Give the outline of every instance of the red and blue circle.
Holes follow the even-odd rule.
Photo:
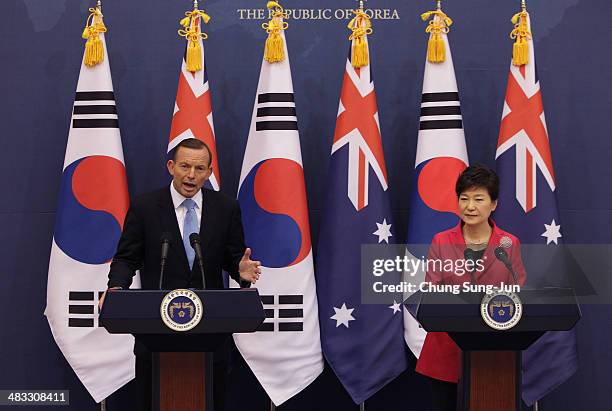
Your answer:
[[[421,199],[429,208],[438,212],[445,212],[459,214],[457,196],[455,190],[457,178],[466,167],[465,163],[461,160],[453,157],[438,157],[423,163],[419,170],[417,170],[418,180],[418,191]]]
[[[310,252],[311,246],[305,185],[302,166],[295,161],[283,158],[271,158],[263,161],[254,166],[242,183],[238,196],[242,211],[246,242],[253,252],[253,259],[260,260],[265,267],[278,268],[291,266],[297,264],[306,258]]]
[[[111,260],[116,250],[129,204],[125,168],[122,162],[113,157],[96,155],[82,158],[75,161],[65,168],[62,177],[54,236],[55,242],[64,253],[73,259],[86,264],[102,264]]]

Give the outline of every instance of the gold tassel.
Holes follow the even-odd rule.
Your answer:
[[[353,42],[351,54],[351,62],[353,67],[358,68],[369,65],[368,45],[366,40],[366,36],[372,33],[371,22],[369,17],[361,8],[352,11],[355,16],[349,23],[347,27],[352,30],[352,34],[348,38]]]
[[[426,29],[426,33],[430,34],[428,44],[427,57],[429,62],[434,63],[439,63],[444,62],[446,58],[445,49],[445,43],[442,35],[448,33],[453,22],[445,13],[438,9],[439,10],[425,12],[420,16],[424,22],[433,16],[433,18],[429,23]]]
[[[100,7],[89,9],[90,14],[87,20],[86,26],[82,34],[82,38],[87,39],[85,46],[84,64],[89,67],[92,67],[100,63],[104,60],[104,49],[102,41],[99,36],[100,33],[105,33],[107,30],[103,22]]]
[[[270,1],[266,4],[268,9],[272,10],[272,16],[269,22],[262,24],[262,28],[268,33],[268,38],[266,39],[264,53],[264,60],[270,63],[280,62],[285,59],[284,47],[284,42],[280,31],[287,29],[288,25],[283,19],[288,18],[282,6],[278,2]]]
[[[529,60],[529,45],[528,41],[531,37],[531,33],[528,26],[528,12],[524,9],[522,11],[514,15],[511,20],[514,25],[514,28],[510,34],[510,38],[515,40],[513,47],[513,54],[512,63],[516,66],[520,66],[528,64]]]
[[[210,20],[210,16],[201,10],[195,9],[193,11],[185,13],[186,17],[182,18],[179,24],[184,27],[177,33],[188,41],[186,56],[186,67],[188,71],[194,73],[203,69],[202,58],[202,47],[199,40],[208,38],[207,34],[201,31],[201,25],[199,21],[200,20],[207,24]]]

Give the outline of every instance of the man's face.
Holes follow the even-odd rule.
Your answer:
[[[183,147],[178,147],[174,160],[169,160],[167,164],[168,171],[173,177],[173,184],[176,190],[186,198],[191,198],[199,191],[210,176],[212,172],[208,150],[204,148],[200,149],[194,149]]]

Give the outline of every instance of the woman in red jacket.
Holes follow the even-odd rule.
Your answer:
[[[502,282],[507,285],[518,284],[522,286],[525,281],[525,271],[522,263],[518,238],[496,226],[490,216],[496,208],[499,190],[499,179],[495,172],[486,166],[474,165],[465,169],[458,179],[456,185],[460,223],[453,228],[436,234],[432,240],[428,256],[429,261],[445,260],[462,261],[465,257],[464,250],[472,249],[473,259],[480,262],[471,273],[466,270],[445,271],[429,270],[425,280],[434,284],[461,285],[466,282],[470,283],[499,286]],[[447,333],[429,332],[426,337],[421,354],[417,362],[416,371],[431,378],[434,406],[435,411],[456,410],[457,383],[461,372],[461,351]],[[506,251],[517,279],[515,279],[510,271],[495,255],[495,250],[499,246]]]

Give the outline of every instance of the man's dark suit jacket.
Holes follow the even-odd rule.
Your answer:
[[[130,285],[136,270],[140,270],[142,289],[158,289],[159,285],[161,250],[161,239],[164,232],[170,234],[170,244],[164,274],[163,289],[192,288],[202,288],[201,274],[196,260],[190,269],[176,217],[169,186],[162,189],[139,196],[132,203],[127,213],[122,233],[116,253],[111,264],[108,287],[118,286],[127,289]],[[237,201],[221,193],[202,188],[203,199],[200,232],[206,282],[206,288],[223,288],[222,270],[227,271],[234,280],[239,281],[238,264],[245,251],[244,238],[240,209]]]

